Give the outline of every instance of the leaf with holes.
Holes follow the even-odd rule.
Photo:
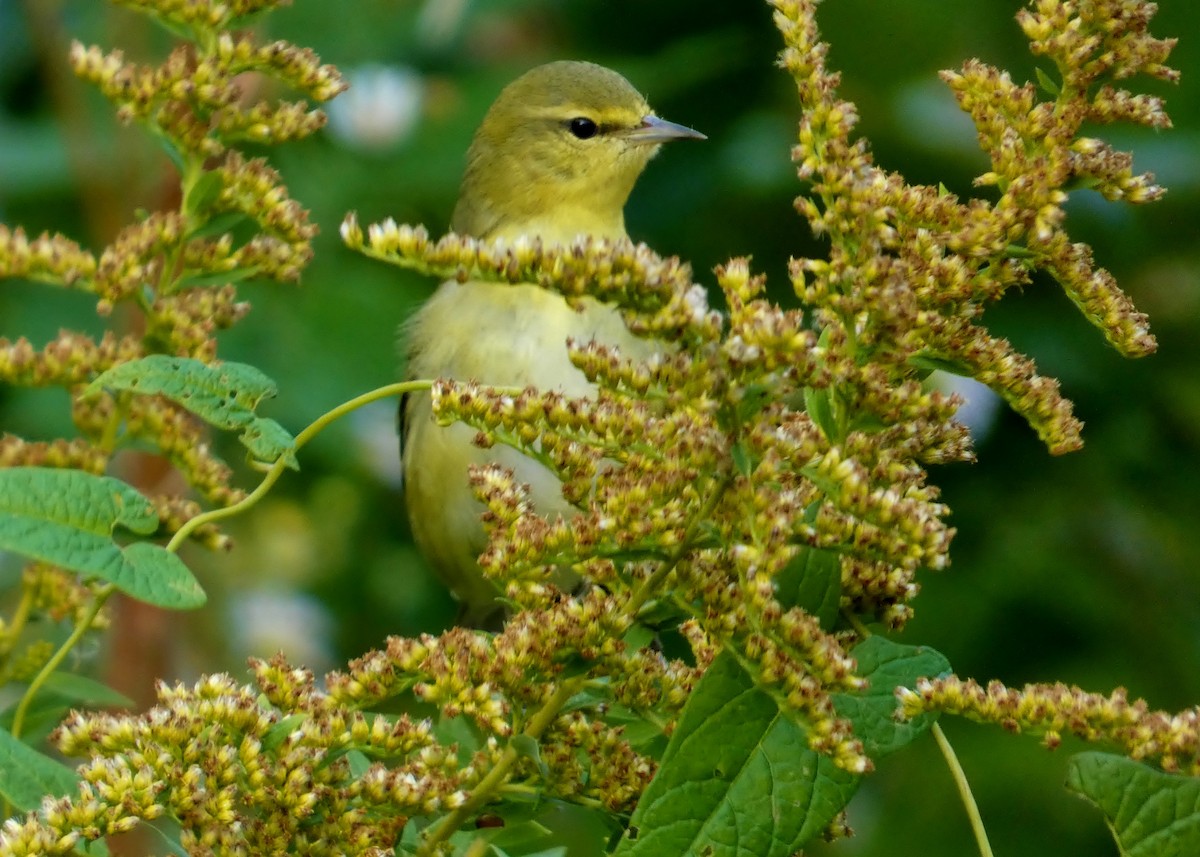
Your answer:
[[[275,421],[257,416],[255,411],[263,399],[275,397],[277,390],[273,381],[254,366],[231,362],[208,364],[193,359],[160,355],[151,355],[115,366],[97,377],[87,389],[90,394],[106,389],[166,397],[217,428],[242,431],[240,439],[256,460],[270,462],[287,456],[289,466],[295,467],[294,439]]]

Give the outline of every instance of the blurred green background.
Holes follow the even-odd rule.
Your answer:
[[[354,88],[333,104],[331,128],[311,140],[266,153],[322,229],[313,263],[298,288],[250,284],[241,290],[254,312],[222,340],[222,357],[258,365],[278,382],[281,393],[264,411],[295,432],[333,405],[397,378],[396,327],[437,284],[369,261],[340,247],[337,227],[350,209],[366,224],[389,216],[444,231],[472,130],[503,84],[536,63],[561,58],[591,59],[623,71],[663,116],[706,132],[708,143],[671,146],[646,172],[627,210],[630,233],[662,252],[691,259],[702,283],[729,256],[751,254],[782,302],[792,300],[785,274],[787,257],[822,252],[791,205],[800,188],[788,158],[797,118],[793,82],[773,65],[780,42],[765,3],[697,3],[690,0],[465,0],[324,2],[299,0],[263,23],[264,33],[311,47],[349,76]],[[1185,75],[1179,88],[1136,80],[1134,88],[1166,95],[1176,130],[1103,129],[1102,136],[1134,150],[1136,168],[1154,171],[1171,192],[1160,204],[1133,209],[1082,191],[1070,201],[1068,224],[1151,316],[1161,351],[1137,363],[1118,358],[1050,282],[1039,284],[990,311],[988,321],[1060,380],[1087,425],[1084,452],[1052,459],[1020,420],[978,398],[979,464],[936,470],[958,531],[948,572],[925,576],[915,618],[900,639],[941,649],[962,675],[1013,683],[1061,680],[1104,692],[1122,684],[1157,707],[1177,709],[1200,702],[1200,297],[1200,5],[1164,0],[1153,31],[1187,38],[1172,58]],[[245,656],[283,649],[296,661],[323,671],[380,644],[387,634],[438,631],[455,609],[414,552],[400,504],[391,404],[356,413],[305,449],[302,474],[289,476],[254,513],[229,525],[239,544],[229,556],[190,555],[213,599],[208,609],[159,621],[169,679],[227,668],[240,675]],[[156,62],[170,44],[145,18],[92,0],[0,0],[0,223],[61,231],[96,250],[138,209],[175,205],[170,165],[140,129],[118,127],[106,101],[70,75],[64,56],[71,37]],[[847,97],[856,102],[879,162],[917,182],[941,182],[962,195],[985,166],[972,130],[935,74],[975,55],[1030,80],[1035,70],[1007,0],[971,2],[827,0],[820,19]],[[1060,789],[1071,742],[1052,755],[1031,740],[960,722],[948,722],[999,854],[1117,854],[1098,813]],[[883,763],[850,808],[857,837],[827,850],[847,855],[961,855],[974,847],[947,773],[929,740]],[[87,297],[7,280],[0,285],[0,337],[28,336],[39,346],[62,327],[102,330]],[[64,393],[0,389],[0,429],[42,439],[69,432]]]

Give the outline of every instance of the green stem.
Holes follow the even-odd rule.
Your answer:
[[[519,759],[520,755],[511,740],[497,762],[488,773],[475,787],[465,802],[442,819],[422,843],[416,853],[420,857],[437,853],[437,848],[462,826],[469,816],[485,803],[502,786],[510,771]],[[559,685],[551,696],[533,716],[522,734],[536,740],[550,725],[558,715],[562,708],[587,682],[586,676],[578,676]]]
[[[994,857],[980,813],[964,771],[953,748],[946,737],[939,724],[935,722],[932,727],[933,734],[952,774],[972,827],[981,857]]]
[[[7,666],[9,660],[31,612],[34,598],[32,588],[27,582],[22,589],[22,595],[15,610],[12,618],[3,632],[3,636],[0,640],[0,671]]]
[[[14,738],[19,738],[22,731],[27,711],[35,695],[48,678],[58,667],[88,630],[108,599],[117,588],[111,584],[105,584],[97,589],[91,603],[84,614],[78,619],[72,632],[31,681],[14,713],[11,733]]]
[[[189,519],[174,535],[166,547],[167,551],[177,552],[189,535],[203,525],[239,514],[256,505],[280,477],[289,464],[288,456],[282,456],[271,464],[259,485],[243,499],[230,506],[208,511]],[[432,386],[432,381],[416,380],[386,385],[354,398],[332,409],[319,417],[297,435],[291,451],[297,452],[325,428],[338,419],[352,411],[378,400],[428,389]]]

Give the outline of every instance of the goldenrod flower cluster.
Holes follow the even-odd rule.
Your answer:
[[[962,715],[977,721],[997,724],[1009,731],[1039,733],[1047,747],[1056,748],[1065,732],[1086,740],[1114,745],[1131,758],[1152,762],[1169,772],[1180,772],[1192,776],[1200,776],[1200,708],[1191,708],[1176,714],[1152,710],[1144,700],[1129,700],[1123,687],[1106,696],[1059,683],[1027,685],[1018,691],[994,680],[985,687],[972,680],[952,677],[922,680],[914,689],[897,689],[901,716],[912,717],[928,711]]]
[[[190,853],[252,855],[284,853],[382,855],[393,853],[395,841],[409,817],[457,807],[489,761],[489,749],[480,750],[474,763],[461,767],[457,753],[436,743],[429,721],[364,714],[317,690],[311,674],[277,659],[251,662],[256,684],[241,687],[224,675],[209,676],[192,685],[159,686],[159,704],[139,717],[75,713],[59,728],[54,739],[64,754],[92,756],[79,770],[82,781],[77,798],[47,799],[38,812],[7,821],[0,830],[0,855],[70,854],[80,838],[93,840],[166,815],[179,825],[181,845]]]
[[[561,716],[547,705],[567,677],[584,665],[595,698],[634,712],[646,712],[670,721],[678,714],[698,673],[695,668],[647,649],[631,647],[623,639],[630,626],[629,611],[620,609],[614,598],[596,589],[579,598],[561,598],[541,611],[520,611],[494,636],[456,627],[438,637],[390,638],[387,647],[352,662],[348,671],[326,677],[331,698],[353,708],[371,707],[409,691],[418,699],[438,706],[445,717],[468,717],[494,745],[535,727],[542,748],[539,765],[531,758],[515,766],[509,780],[560,796],[598,801],[615,810],[629,811],[656,769],[654,761],[637,753],[618,728],[605,724],[591,705]]]

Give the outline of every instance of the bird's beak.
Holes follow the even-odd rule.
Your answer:
[[[643,119],[641,125],[626,132],[625,137],[632,142],[640,144],[653,144],[680,139],[695,139],[702,140],[707,139],[706,135],[687,127],[663,119],[652,114],[647,114]]]

